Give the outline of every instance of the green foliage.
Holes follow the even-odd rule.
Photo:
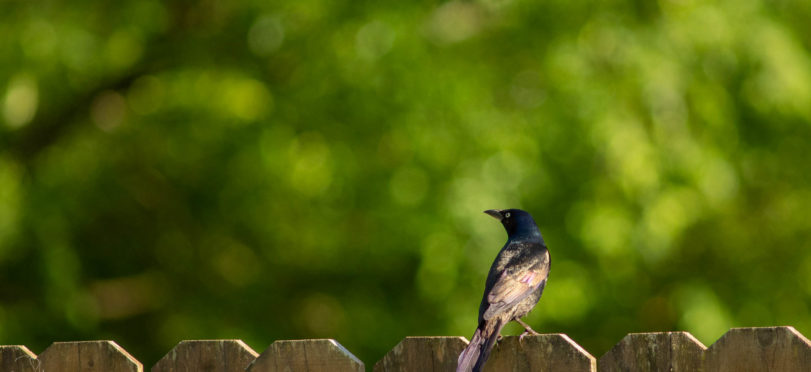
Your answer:
[[[482,210],[521,206],[535,215],[550,247],[554,263],[545,296],[528,320],[538,331],[567,333],[593,353],[601,354],[628,332],[686,330],[709,344],[731,326],[790,325],[811,335],[811,186],[811,36],[807,27],[811,7],[804,1],[617,1],[603,2],[521,1],[367,3],[354,1],[141,1],[5,2],[0,11],[0,344],[27,344],[37,353],[57,339],[113,339],[149,364],[182,339],[241,338],[259,351],[275,339],[333,337],[371,364],[406,335],[466,335],[473,332],[485,274],[506,235]]]

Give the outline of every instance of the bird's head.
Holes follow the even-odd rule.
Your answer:
[[[540,232],[533,218],[528,212],[518,209],[505,209],[503,210],[486,210],[485,213],[497,219],[502,223],[510,238],[527,237],[534,237],[541,238]]]

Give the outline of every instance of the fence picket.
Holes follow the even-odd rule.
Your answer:
[[[36,372],[39,363],[35,356],[27,347],[20,345],[9,345],[7,346],[0,346],[0,371],[19,372]]]
[[[37,357],[41,371],[54,372],[142,372],[143,368],[140,362],[133,357],[113,341],[81,341],[77,342],[55,342]]]
[[[151,372],[244,372],[248,366],[259,355],[241,340],[192,340],[190,341],[182,341],[152,367]]]
[[[707,348],[690,334],[686,332],[664,332],[660,333],[636,333],[628,334],[618,343],[598,360],[598,371],[605,372],[622,371],[626,372],[637,371],[670,371],[674,372],[699,370],[702,364],[702,353]]]
[[[324,371],[345,372],[343,371],[361,372],[365,371],[364,363],[358,359],[346,349],[334,340],[330,339],[312,339],[308,340],[280,340],[273,343],[248,367],[247,371],[252,372],[302,371],[317,372]]]
[[[522,341],[516,336],[508,336],[503,338],[494,349],[484,369],[486,371],[537,371],[544,372],[549,371],[596,372],[596,361],[594,357],[572,340],[566,334],[543,334],[535,336],[525,336]]]
[[[798,372],[811,370],[811,342],[792,327],[760,327],[756,328],[732,328],[706,350],[704,371],[753,371],[767,371]]]
[[[374,365],[374,372],[411,371],[422,371],[426,372],[455,370],[457,363],[457,357],[466,346],[468,342],[462,337],[406,337]]]

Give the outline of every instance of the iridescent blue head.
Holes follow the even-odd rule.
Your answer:
[[[510,240],[539,239],[542,243],[543,241],[540,231],[531,215],[527,212],[519,209],[506,209],[502,210],[487,210],[483,212],[501,221],[507,233]]]

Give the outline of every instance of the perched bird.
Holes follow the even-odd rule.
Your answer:
[[[526,329],[519,339],[528,334],[538,334],[519,318],[529,313],[539,300],[546,284],[551,262],[549,253],[536,223],[528,212],[517,209],[505,210],[488,210],[484,212],[501,221],[508,234],[508,240],[497,256],[491,267],[486,280],[484,293],[479,309],[478,326],[468,346],[463,350],[458,359],[457,372],[481,371],[504,326],[514,319]]]

